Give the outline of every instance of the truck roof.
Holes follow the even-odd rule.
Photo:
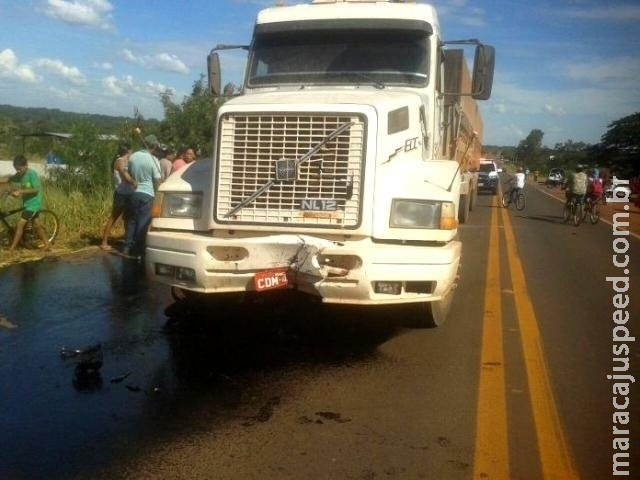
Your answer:
[[[326,1],[288,6],[278,6],[266,8],[258,13],[256,24],[287,22],[294,22],[308,20],[361,19],[378,19],[419,20],[431,24],[434,31],[439,30],[439,24],[435,9],[430,4],[404,3],[386,1],[364,2],[352,0],[348,1]]]

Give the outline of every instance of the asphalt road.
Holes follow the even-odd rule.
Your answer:
[[[168,310],[174,317],[167,323],[168,291],[148,284],[135,264],[98,251],[81,258],[16,265],[0,270],[4,299],[0,303],[0,419],[0,479],[116,479],[332,479],[609,478],[612,472],[613,382],[606,375],[631,374],[638,378],[640,350],[633,341],[624,355],[613,356],[613,288],[607,276],[629,276],[628,328],[632,336],[640,331],[638,298],[640,239],[625,235],[630,259],[628,275],[612,264],[614,234],[607,223],[574,227],[562,223],[562,204],[529,186],[525,211],[497,208],[491,195],[481,196],[469,222],[459,229],[464,245],[460,282],[449,320],[437,329],[415,330],[405,328],[407,312],[401,310],[331,309],[304,302],[258,304],[247,308],[211,304],[206,313]],[[103,361],[97,376],[77,377],[75,370],[80,358],[60,354],[99,343]],[[640,472],[637,386],[631,385],[628,395],[631,424],[631,472]],[[624,356],[630,359],[627,372],[613,372],[613,366],[624,366]]]

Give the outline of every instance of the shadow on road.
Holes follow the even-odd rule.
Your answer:
[[[241,301],[236,298],[201,302],[195,305],[188,305],[177,302],[167,308],[168,321],[165,330],[173,353],[177,375],[199,381],[204,377],[226,376],[246,371],[267,370],[294,364],[332,364],[336,362],[362,360],[375,353],[377,347],[397,334],[402,328],[402,320],[395,318],[393,311],[382,311],[378,308],[326,306],[300,294],[291,296],[289,291],[284,297],[278,294],[264,295]]]

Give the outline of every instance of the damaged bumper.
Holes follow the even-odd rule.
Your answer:
[[[205,294],[252,291],[270,288],[292,288],[320,297],[326,303],[361,304],[385,304],[438,301],[455,286],[462,245],[457,241],[435,246],[376,243],[367,238],[343,242],[304,235],[280,234],[245,237],[237,235],[222,238],[187,232],[150,231],[148,235],[145,262],[147,273],[153,281]]]

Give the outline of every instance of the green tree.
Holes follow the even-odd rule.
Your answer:
[[[209,91],[204,84],[204,75],[194,82],[191,95],[185,98],[180,105],[175,103],[170,92],[164,92],[161,97],[165,118],[160,127],[160,135],[162,142],[172,144],[178,148],[186,146],[192,147],[198,151],[201,156],[211,155],[212,150],[212,142],[218,105]]]
[[[574,152],[583,151],[590,146],[582,142],[575,142],[570,139],[564,142],[558,143],[554,146],[554,151],[565,152]]]
[[[589,156],[589,145],[582,142],[575,142],[570,139],[560,143],[556,143],[554,150],[549,151],[549,158],[554,157],[548,164],[549,168],[554,167],[564,168],[566,170],[574,170],[578,164],[587,165],[591,163]]]
[[[517,159],[515,160],[518,165],[536,169],[539,168],[540,164],[543,159],[542,150],[542,140],[545,133],[538,129],[533,129],[526,138],[520,142],[516,150]]]
[[[111,165],[115,152],[115,142],[102,139],[95,124],[87,122],[77,123],[72,129],[72,136],[66,142],[62,143],[56,152],[61,156],[64,162],[68,165],[67,169],[57,171],[53,181],[58,185],[64,188],[67,192],[78,191],[90,194],[94,188],[108,186],[111,180]]]
[[[12,158],[18,150],[20,138],[19,135],[19,127],[11,118],[4,117],[0,119],[0,158],[7,159]]]
[[[600,145],[596,148],[592,150],[592,154],[599,160],[601,165],[611,168],[615,172],[623,178],[630,178],[640,174],[640,111],[631,115],[624,117],[609,124],[607,132],[602,136]]]

